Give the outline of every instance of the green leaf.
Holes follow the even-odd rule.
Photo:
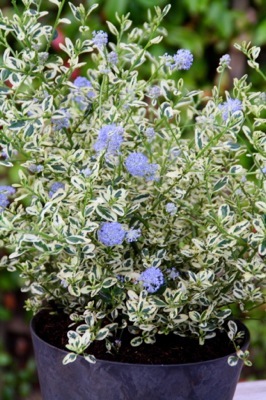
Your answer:
[[[72,158],[75,162],[79,162],[82,161],[85,155],[85,153],[84,149],[80,149],[76,150],[74,154],[71,156],[71,160]]]
[[[97,333],[96,338],[95,336],[95,340],[101,340],[105,339],[108,335],[109,333],[109,329],[105,328],[100,329]]]
[[[18,121],[17,121],[13,123],[10,126],[9,124],[9,129],[14,130],[19,130],[25,127],[26,123],[26,121],[22,120]]]
[[[231,167],[229,172],[232,174],[238,174],[243,172],[243,167],[240,165],[235,165]]]
[[[88,242],[88,239],[87,239],[80,235],[74,235],[66,237],[66,242],[70,244],[83,244]]]
[[[28,125],[24,132],[24,136],[27,137],[31,137],[34,133],[34,127],[31,123],[30,125]]]
[[[72,296],[79,297],[80,295],[80,290],[77,286],[71,285],[69,286],[68,287],[69,292]]]
[[[235,336],[237,333],[237,329],[238,331],[237,325],[234,321],[230,320],[229,322],[228,320],[228,326],[230,331],[232,331]]]
[[[224,204],[219,207],[218,214],[219,218],[223,220],[224,219],[230,215],[230,209],[229,205],[225,204]]]
[[[95,252],[94,254],[95,246],[94,244],[88,244],[82,248],[82,253],[86,255],[87,257],[90,256],[95,257]]]
[[[189,314],[189,318],[194,322],[200,322],[201,318],[201,315],[196,311],[190,311]]]
[[[53,96],[50,95],[46,97],[42,103],[42,109],[44,112],[49,111],[51,111],[53,107]]]
[[[66,165],[65,167],[63,164],[50,164],[49,167],[52,171],[60,173],[63,173],[67,171]]]
[[[228,232],[235,235],[236,234],[238,235],[244,231],[250,226],[250,222],[246,220],[236,224],[233,226],[229,228]]]
[[[239,360],[237,356],[229,356],[228,361],[229,366],[234,367],[236,366]]]
[[[202,251],[206,251],[206,247],[203,241],[202,241],[198,239],[193,238],[192,240],[195,245],[198,249]]]
[[[215,184],[213,190],[213,192],[217,192],[219,191],[228,184],[228,177],[226,177],[228,176],[224,177],[218,180]]]
[[[11,89],[7,87],[3,86],[5,87],[1,86],[0,89],[0,93],[3,94],[10,94],[11,93]]]
[[[114,211],[117,215],[122,216],[124,216],[124,211],[122,207],[117,205],[113,205],[115,206],[112,206],[112,211]]]
[[[106,21],[106,23],[108,26],[108,28],[113,35],[118,36],[119,34],[118,30],[117,29],[114,24],[113,25],[110,21]]]
[[[110,210],[105,207],[101,205],[98,205],[96,208],[96,210],[97,214],[105,220],[112,221],[116,221],[116,214],[111,212]]]
[[[158,307],[166,307],[167,305],[167,303],[166,303],[162,300],[159,298],[155,296],[153,298],[153,303]]]
[[[133,199],[134,202],[143,202],[149,199],[150,195],[148,194],[144,194],[146,193],[139,195],[134,198]]]
[[[259,245],[258,251],[260,255],[261,256],[265,256],[266,254],[266,239],[262,240],[264,241]]]
[[[36,283],[33,283],[31,286],[31,291],[33,294],[42,295],[46,292],[45,291],[42,286]]]
[[[11,161],[4,160],[0,160],[0,165],[2,165],[6,167],[13,167],[13,163],[9,162]]]
[[[256,207],[261,211],[265,213],[266,213],[266,203],[261,201],[259,201],[255,203]]]
[[[217,247],[222,248],[226,248],[231,246],[231,247],[235,245],[236,241],[231,239],[222,239],[222,240],[217,242]]]
[[[63,361],[63,365],[65,365],[69,363],[71,363],[75,361],[77,357],[77,354],[73,353],[69,353],[64,357]]]
[[[138,336],[134,338],[130,341],[130,344],[134,347],[140,346],[143,342],[143,341],[142,337]]]
[[[92,364],[95,364],[97,360],[96,360],[95,356],[89,354],[85,354],[87,355],[84,355],[84,359],[88,362]]]
[[[51,197],[50,203],[58,203],[62,201],[66,196],[66,192],[62,189],[59,189],[54,195],[53,193],[52,199]]]
[[[90,233],[96,230],[97,228],[98,230],[99,224],[93,222],[89,222],[89,225],[86,225],[82,230],[82,232],[89,233]]]
[[[88,217],[92,215],[95,209],[95,206],[93,205],[89,206],[86,206],[85,209],[85,217]]]
[[[71,179],[71,183],[78,189],[81,191],[85,191],[86,189],[86,187],[83,180],[80,178],[76,176],[73,176]]]
[[[48,252],[50,250],[48,246],[42,241],[35,241],[34,243],[33,241],[33,246],[38,250],[42,252]]]
[[[117,279],[115,278],[113,278],[109,277],[111,278],[107,278],[103,281],[102,286],[104,288],[108,288],[115,285],[117,283]]]
[[[81,324],[83,325],[79,325],[77,328],[77,332],[80,334],[83,334],[88,331],[89,327],[87,324]]]
[[[203,132],[198,130],[199,129],[196,129],[195,134],[195,141],[196,147],[199,151],[200,150],[204,147],[203,144],[203,140],[202,138]]]
[[[74,17],[76,20],[81,22],[81,15],[79,10],[78,7],[77,7],[70,2],[68,3],[70,7]]]

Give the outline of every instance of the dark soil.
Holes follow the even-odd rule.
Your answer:
[[[89,347],[87,352],[94,355],[98,359],[121,362],[151,364],[175,364],[196,362],[209,360],[225,356],[235,352],[232,342],[228,338],[226,333],[218,331],[216,337],[206,340],[203,346],[199,345],[197,339],[181,337],[173,334],[166,335],[158,335],[156,343],[152,345],[147,344],[143,344],[137,347],[132,347],[129,342],[133,337],[126,329],[121,339],[121,346],[118,353],[111,354],[106,352],[105,341],[96,341]],[[59,348],[66,350],[65,346],[67,343],[67,331],[74,328],[68,328],[71,322],[68,317],[63,313],[52,315],[46,311],[42,311],[37,317],[36,332],[43,340]]]

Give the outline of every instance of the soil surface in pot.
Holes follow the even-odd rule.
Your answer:
[[[235,350],[232,343],[225,332],[218,331],[214,338],[206,340],[203,346],[199,345],[198,340],[193,338],[185,338],[174,334],[164,335],[158,335],[156,343],[152,345],[148,344],[143,344],[137,347],[132,347],[129,342],[134,336],[130,334],[127,330],[124,330],[121,339],[121,345],[118,353],[107,353],[105,345],[105,341],[95,341],[88,349],[88,353],[94,355],[97,359],[122,362],[144,364],[179,364],[203,361],[219,358],[227,355],[235,352]],[[65,346],[68,342],[67,337],[67,331],[75,327],[68,328],[73,322],[69,320],[68,316],[63,313],[55,315],[43,310],[37,315],[36,332],[43,340],[56,347],[66,350]]]

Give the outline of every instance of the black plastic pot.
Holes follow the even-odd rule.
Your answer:
[[[237,366],[231,368],[227,362],[228,356],[208,361],[189,364],[163,365],[156,365],[134,364],[97,360],[96,364],[89,364],[80,355],[74,363],[62,365],[62,361],[67,352],[48,344],[38,337],[35,331],[36,320],[34,317],[31,324],[31,330],[42,396],[42,400],[177,400],[232,400],[242,367],[242,362],[238,362]],[[249,342],[249,333],[246,327],[240,323],[241,330],[245,331],[246,340],[242,350],[247,349]]]

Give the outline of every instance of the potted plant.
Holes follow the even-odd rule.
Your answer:
[[[58,25],[71,22],[61,17],[64,1],[52,0],[59,7],[54,26],[41,24],[46,12],[40,10],[40,1],[24,0],[24,11],[8,17],[0,13],[0,42],[5,47],[0,69],[1,132],[1,164],[8,168],[19,162],[19,182],[10,186],[0,186],[0,222],[1,244],[10,253],[1,259],[1,266],[11,271],[18,271],[22,279],[22,290],[29,294],[25,307],[34,312],[32,331],[43,399],[144,399],[232,399],[243,361],[248,364],[248,331],[235,317],[234,310],[239,309],[244,315],[256,305],[264,304],[266,239],[265,234],[265,193],[266,171],[265,138],[265,93],[254,92],[247,76],[235,80],[232,93],[222,93],[220,83],[225,70],[230,67],[230,57],[224,54],[217,67],[221,79],[208,96],[200,90],[189,90],[184,86],[182,77],[193,65],[193,56],[188,49],[180,49],[173,55],[154,56],[150,50],[167,34],[160,24],[171,7],[155,7],[143,29],[133,28],[128,16],[117,16],[120,30],[107,21],[108,32],[90,31],[86,21],[95,5],[89,9],[69,3],[73,16],[80,24],[79,37],[59,45],[67,56],[67,63],[50,49]],[[247,55],[249,65],[262,74],[256,61],[260,49],[243,42],[236,47]],[[73,80],[72,73],[80,70],[85,71]]]

